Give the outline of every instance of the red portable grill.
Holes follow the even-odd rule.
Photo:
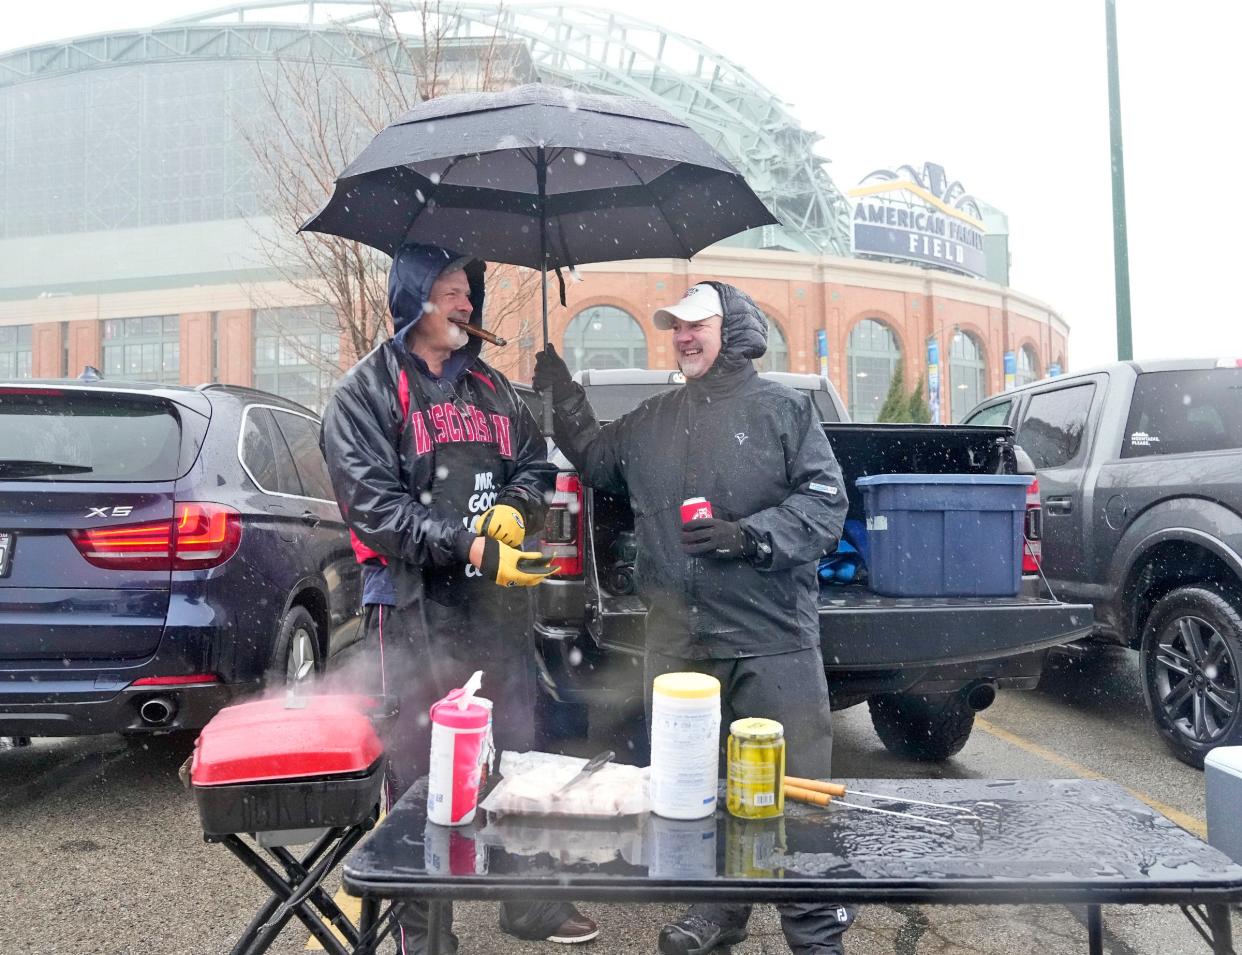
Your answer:
[[[322,881],[376,822],[383,776],[383,749],[367,712],[375,710],[377,701],[361,696],[327,695],[251,702],[225,708],[204,727],[195,745],[190,776],[206,841],[223,843],[273,891],[235,946],[231,955],[254,955],[266,951],[290,919],[297,916],[326,951],[338,955],[368,951],[387,933],[383,929],[364,939],[321,886]],[[247,834],[280,864],[283,874],[241,837]],[[286,846],[311,842],[311,848],[299,859]],[[328,927],[335,924],[346,941],[343,945]]]

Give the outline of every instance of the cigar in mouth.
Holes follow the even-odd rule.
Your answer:
[[[508,343],[507,339],[496,335],[478,326],[466,323],[457,322],[457,324],[468,334],[500,347],[506,346]]]

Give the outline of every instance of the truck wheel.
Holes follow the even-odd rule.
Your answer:
[[[308,610],[300,605],[293,605],[285,614],[281,621],[270,665],[266,675],[266,684],[270,687],[279,687],[311,679],[321,667],[317,624]]]
[[[966,702],[964,693],[929,695],[882,695],[869,697],[868,703],[873,725],[879,738],[892,754],[921,761],[941,761],[953,756],[963,748],[972,731],[975,713]]]
[[[1242,621],[1238,601],[1209,586],[1187,586],[1169,593],[1154,606],[1144,630],[1141,647],[1145,697],[1160,735],[1177,759],[1201,769],[1207,753],[1216,746],[1242,744],[1242,718],[1239,705],[1239,669],[1242,664]]]

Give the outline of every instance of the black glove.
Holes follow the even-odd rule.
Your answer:
[[[565,394],[572,383],[572,376],[564,360],[557,354],[553,345],[549,342],[543,350],[537,353],[532,384],[538,392],[552,392],[554,399],[558,399]]]
[[[755,542],[738,523],[712,518],[701,518],[682,524],[682,544],[684,552],[691,556],[727,559],[738,559],[752,557],[756,552]]]

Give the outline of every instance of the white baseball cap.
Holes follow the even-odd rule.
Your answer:
[[[653,314],[653,323],[657,329],[668,330],[674,327],[676,321],[696,323],[717,315],[723,316],[723,308],[720,296],[715,287],[706,283],[700,283],[689,288],[682,299],[673,305],[659,309]]]

